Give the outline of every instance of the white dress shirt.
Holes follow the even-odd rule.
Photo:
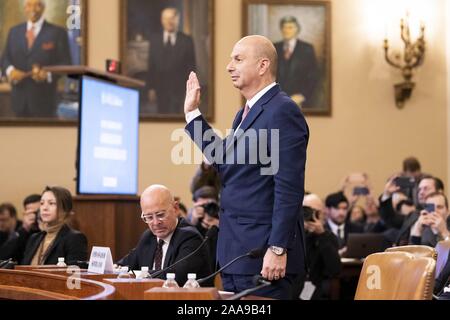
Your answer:
[[[266,93],[276,85],[276,83],[274,82],[264,88],[260,91],[251,99],[247,101],[246,106],[247,104],[250,110]],[[241,121],[235,132],[236,133],[239,129],[242,124],[243,121]]]
[[[286,47],[287,47],[291,53],[293,53],[297,44],[297,39],[295,38],[290,40],[286,42],[285,42],[283,50],[284,49],[285,51]]]
[[[170,244],[171,239],[173,235],[173,231],[170,235],[163,239],[162,239],[164,242],[162,249],[163,253],[162,255],[162,259],[161,268],[164,268],[164,263],[165,259],[169,244]],[[153,263],[153,265],[152,269],[155,270],[155,263]],[[158,237],[157,240],[157,246],[158,244],[160,239]]]
[[[173,46],[176,44],[177,36],[176,32],[172,32],[164,31],[163,39],[164,41],[164,45],[165,43],[166,45],[169,40],[171,44]]]
[[[27,31],[29,31],[34,25],[34,32],[35,38],[37,38],[43,26],[43,24],[45,20],[44,16],[43,16],[35,23],[34,24],[30,21],[27,22]]]
[[[344,239],[345,235],[345,224],[338,225],[334,223],[331,219],[328,219],[328,223],[332,232],[338,237],[342,239]]]

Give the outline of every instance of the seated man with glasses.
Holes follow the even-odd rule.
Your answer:
[[[148,225],[149,229],[145,231],[136,247],[126,256],[116,263],[120,266],[127,266],[133,270],[139,270],[143,267],[148,267],[156,272],[165,268],[185,257],[197,249],[203,241],[202,235],[192,226],[182,219],[178,219],[178,204],[174,199],[170,191],[164,186],[154,185],[145,190],[141,196],[142,220]],[[175,273],[177,283],[182,287],[186,281],[188,273],[196,273],[198,278],[207,277],[212,271],[210,269],[208,249],[205,245],[202,249],[191,257],[163,273],[157,277],[165,280],[166,273]]]

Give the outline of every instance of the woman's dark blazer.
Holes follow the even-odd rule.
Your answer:
[[[58,258],[64,257],[66,264],[76,264],[80,261],[87,261],[87,239],[85,235],[80,232],[74,230],[64,224],[49,248],[43,262],[44,265],[54,265],[58,263]],[[22,265],[27,265],[31,264],[33,258],[41,243],[45,237],[46,233],[43,231],[32,235],[28,241],[23,258],[21,262]]]

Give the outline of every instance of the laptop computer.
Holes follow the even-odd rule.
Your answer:
[[[384,237],[382,234],[374,233],[349,233],[347,241],[347,250],[343,256],[343,257],[348,258],[353,258],[360,259],[365,258],[372,253],[381,252],[385,250],[386,242]]]

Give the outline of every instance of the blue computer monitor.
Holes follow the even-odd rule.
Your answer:
[[[113,83],[86,76],[82,76],[81,81],[79,123],[79,132],[77,190],[77,194],[94,195],[136,195],[138,190],[138,141],[139,119],[139,90],[126,88]]]

